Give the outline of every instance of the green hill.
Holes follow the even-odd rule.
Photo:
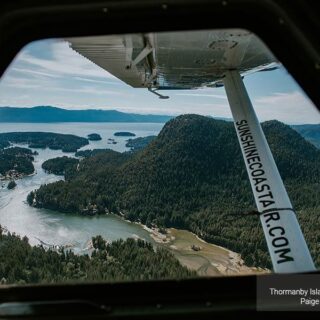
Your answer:
[[[67,180],[44,186],[28,196],[29,203],[41,207],[68,212],[85,212],[94,207],[96,212],[104,213],[106,210],[122,214],[130,220],[136,220],[148,225],[171,226],[191,230],[206,240],[241,253],[247,264],[270,268],[270,262],[258,217],[244,214],[255,209],[254,202],[234,128],[232,123],[196,115],[184,115],[169,121],[164,127],[157,138],[141,151],[131,154],[123,154],[109,151],[81,161],[77,175]],[[317,213],[320,201],[320,151],[306,141],[295,131],[288,126],[276,121],[270,121],[263,124],[264,129],[277,163],[295,207],[299,212],[299,217],[314,256],[320,261],[316,254],[320,223]]]

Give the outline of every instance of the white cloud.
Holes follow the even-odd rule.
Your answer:
[[[303,97],[301,93],[297,91],[290,93],[285,93],[277,92],[269,96],[263,96],[255,99],[255,102],[259,104],[263,104],[274,105],[281,103],[284,101],[286,101],[289,99],[293,100],[293,101],[297,99],[301,99],[301,97]]]
[[[10,69],[13,71],[19,72],[24,74],[27,73],[29,73],[38,76],[38,75],[47,77],[51,78],[55,78],[59,77],[58,75],[50,73],[38,71],[32,70],[25,68],[20,68],[14,67]]]
[[[267,120],[276,119],[288,123],[320,123],[320,114],[309,98],[308,99],[305,95],[298,91],[293,91],[295,92],[283,93],[279,92],[269,96],[263,96],[255,99],[253,103],[259,119],[263,120]]]
[[[144,89],[133,89],[102,69],[72,50],[65,41],[53,41],[41,45],[41,49],[51,53],[44,58],[39,49],[39,56],[36,50],[25,50],[19,54],[12,65],[1,80],[0,91],[0,104],[4,105],[19,106],[54,105],[70,109],[84,109],[89,108],[116,109],[129,112],[142,113],[165,114],[175,115],[185,113],[196,113],[220,117],[232,117],[224,88],[208,88],[185,91],[166,91],[162,93],[171,97],[167,100],[161,100]],[[320,115],[308,98],[298,91],[288,92],[279,92],[251,99],[260,121],[275,119],[288,123],[320,123]]]
[[[219,99],[227,100],[227,96],[214,94],[210,94],[196,93],[177,93],[179,94],[175,94],[175,96],[183,96],[200,97],[211,97]]]
[[[42,85],[39,81],[36,81],[32,79],[16,77],[14,76],[8,75],[2,80],[2,84],[5,86],[1,86],[0,90],[1,88],[4,92],[5,91],[5,87],[10,87],[22,89],[38,89],[43,87],[43,83]],[[17,95],[20,95],[18,92],[17,93]]]
[[[120,90],[117,91],[99,87],[93,86],[85,86],[67,87],[63,85],[57,81],[45,80],[39,81],[39,79],[22,78],[10,75],[8,75],[3,82],[7,87],[17,88],[22,89],[42,89],[42,92],[52,91],[63,92],[78,93],[90,95],[112,95],[125,97],[129,98],[133,96],[124,92]],[[0,88],[0,90],[4,90],[4,88]]]
[[[77,77],[73,77],[73,79],[81,81],[96,83],[103,84],[119,85],[122,83],[117,82],[107,81],[91,79],[87,78],[79,77],[75,76]]]
[[[132,97],[132,95],[125,93],[121,91],[113,91],[101,88],[90,87],[88,86],[84,86],[76,88],[64,88],[60,86],[58,87],[50,87],[45,89],[47,90],[58,91],[62,91],[79,93],[91,95],[115,95],[130,98],[128,97]]]
[[[49,73],[49,74],[58,76],[67,75],[94,77],[106,79],[116,79],[115,77],[103,69],[96,65],[73,50],[69,47],[68,42],[62,41],[60,42],[55,42],[51,44],[50,48],[52,52],[53,59],[48,59],[35,57],[27,52],[23,52],[17,57],[16,62],[22,62],[31,65],[35,67],[37,71]]]

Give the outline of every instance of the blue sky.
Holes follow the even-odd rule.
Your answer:
[[[224,88],[208,88],[195,90],[161,91],[164,95],[169,95],[171,99],[163,100],[159,99],[145,89],[132,88],[72,50],[64,40],[55,39],[34,42],[25,47],[17,56],[0,81],[0,106],[29,107],[40,105],[49,105],[71,109],[115,109],[120,111],[147,114],[165,114],[176,115],[186,113],[195,113],[220,117],[231,117],[230,111]],[[246,76],[244,81],[260,121],[275,119],[288,123],[320,123],[320,114],[283,67],[275,71],[257,73]]]

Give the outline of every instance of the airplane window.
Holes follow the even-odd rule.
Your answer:
[[[21,51],[0,80],[0,285],[14,284],[140,280],[302,271],[310,271],[320,267],[319,243],[320,235],[320,116],[318,111],[283,66],[257,36],[244,29],[214,30],[86,37],[62,39],[50,39],[32,42]]]

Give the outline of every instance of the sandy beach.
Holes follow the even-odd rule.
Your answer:
[[[216,245],[208,243],[191,232],[186,230],[180,230],[173,228],[167,229],[167,234],[160,233],[157,228],[150,228],[143,226],[150,234],[153,239],[160,245],[165,247],[171,251],[181,263],[190,269],[197,271],[198,275],[205,276],[234,275],[247,274],[267,273],[271,271],[265,269],[250,267],[246,266],[241,256],[237,253]]]

